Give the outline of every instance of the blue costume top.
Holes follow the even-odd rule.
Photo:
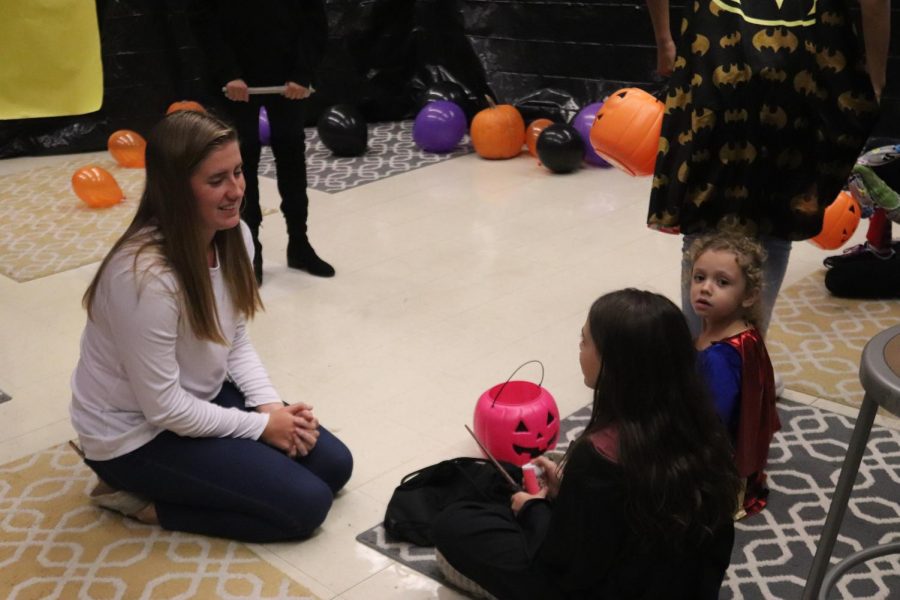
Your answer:
[[[772,437],[781,426],[775,406],[776,399],[773,369],[761,334],[753,327],[737,334],[714,343],[698,354],[698,365],[705,378],[719,416],[729,431],[735,452],[735,463],[739,474],[746,482],[738,518],[757,512],[766,505],[768,492],[764,470]]]
[[[743,363],[740,353],[732,345],[725,343],[714,343],[698,354],[698,362],[700,370],[706,381],[716,409],[720,419],[727,429],[733,445],[736,439],[739,416]]]

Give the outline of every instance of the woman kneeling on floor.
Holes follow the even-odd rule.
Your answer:
[[[89,315],[82,338],[80,359],[72,378],[73,400],[69,411],[88,464],[101,480],[91,495],[93,503],[164,528],[253,542],[299,539],[309,536],[324,521],[336,494],[350,478],[353,460],[346,446],[318,423],[307,404],[285,405],[273,387],[247,334],[246,321],[262,308],[251,264],[253,247],[248,227],[239,219],[245,184],[236,131],[212,116],[182,110],[167,117],[152,130],[146,149],[146,185],[135,218],[104,259],[82,300]]]

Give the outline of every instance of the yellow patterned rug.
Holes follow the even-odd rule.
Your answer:
[[[92,160],[73,158],[59,164],[0,176],[0,222],[4,223],[0,236],[0,273],[20,282],[31,280],[99,261],[131,220],[143,189],[145,170],[120,168],[112,159]],[[99,166],[110,172],[117,181],[126,199],[112,207],[104,209],[92,209],[82,202],[72,190],[71,178],[76,169],[89,164]]]
[[[58,164],[0,176],[0,258],[0,273],[19,282],[28,281],[100,261],[114,242],[123,232],[132,219],[143,191],[145,170],[122,168],[110,158],[99,159],[70,158]],[[77,169],[88,165],[100,166],[110,172],[117,181],[125,196],[123,201],[109,208],[91,209],[74,194],[70,179]],[[275,210],[264,206],[262,214],[270,214]]]
[[[0,467],[0,597],[9,599],[58,598],[130,599],[141,598],[316,599],[311,592],[259,557],[243,544],[220,539],[166,531],[118,516],[90,505],[87,496],[97,479],[68,445],[60,445]]]
[[[783,377],[785,388],[859,408],[863,398],[863,390],[859,380],[859,362],[864,345],[879,332],[900,323],[900,300],[852,300],[833,297],[824,286],[824,271],[818,271],[780,292],[775,309],[775,316],[768,332],[767,345],[775,370]]]

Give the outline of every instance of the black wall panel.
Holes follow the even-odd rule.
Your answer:
[[[418,94],[432,81],[451,78],[461,84],[478,100],[488,93],[501,102],[513,102],[546,87],[560,90],[580,104],[598,100],[619,87],[638,86],[653,91],[663,86],[655,74],[655,49],[652,30],[643,0],[328,0],[329,43],[310,111],[311,123],[325,106],[340,102],[356,104],[369,121],[404,119],[416,114]],[[173,100],[191,98],[215,107],[223,96],[208,79],[203,59],[189,24],[197,9],[190,0],[97,0],[105,83],[104,102],[100,112],[82,116],[0,122],[0,157],[105,149],[107,136],[116,129],[127,128],[146,133]],[[894,2],[891,17],[894,37],[880,134],[900,137],[900,43],[900,3]],[[677,35],[684,0],[672,0],[672,28]]]

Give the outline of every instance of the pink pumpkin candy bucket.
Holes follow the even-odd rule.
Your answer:
[[[521,364],[506,382],[495,385],[483,393],[477,402],[474,414],[474,430],[477,437],[496,459],[520,466],[556,447],[559,431],[559,411],[553,396],[541,385],[543,381],[543,364],[534,360]],[[511,379],[523,366],[535,362],[541,366],[542,373],[540,382],[536,383]]]

